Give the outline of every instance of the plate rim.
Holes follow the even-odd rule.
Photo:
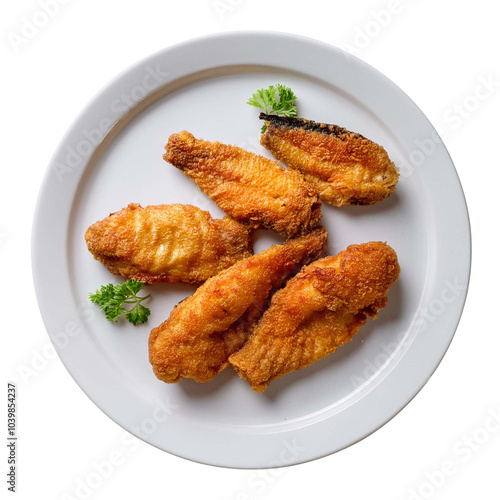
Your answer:
[[[312,452],[308,455],[288,463],[272,464],[263,457],[235,460],[234,456],[228,459],[220,456],[216,459],[210,460],[203,456],[195,457],[192,452],[184,454],[177,449],[168,449],[131,431],[113,412],[105,410],[98,397],[89,395],[88,387],[81,379],[81,373],[76,373],[67,356],[53,341],[52,333],[57,327],[48,309],[46,300],[43,296],[47,273],[44,267],[39,249],[43,247],[40,229],[47,214],[47,195],[54,180],[52,168],[60,152],[76,129],[82,118],[89,115],[101,97],[146,63],[151,62],[179,51],[198,49],[202,45],[217,45],[228,39],[237,39],[241,42],[249,44],[268,41],[272,39],[287,44],[315,47],[345,60],[349,64],[379,79],[384,85],[401,94],[408,104],[413,107],[420,120],[426,123],[427,129],[436,132],[429,120],[407,94],[376,69],[356,57],[333,46],[315,39],[285,32],[267,31],[232,31],[202,36],[178,43],[158,51],[142,59],[131,65],[106,84],[89,102],[76,117],[59,143],[46,171],[38,194],[32,228],[31,253],[32,269],[37,299],[44,323],[58,355],[68,371],[77,384],[94,403],[102,411],[127,431],[158,448],[173,454],[199,463],[234,468],[267,468],[298,464],[326,456],[350,446],[370,435],[397,415],[421,390],[435,371],[446,353],[457,329],[464,307],[470,279],[471,257],[471,239],[470,220],[464,193],[453,162],[444,144],[439,137],[439,143],[442,148],[451,169],[449,173],[454,177],[459,189],[456,193],[463,205],[465,217],[461,222],[466,225],[467,231],[463,236],[466,240],[465,261],[465,292],[454,304],[453,310],[448,313],[453,316],[452,324],[448,325],[449,337],[441,348],[437,361],[432,362],[433,368],[427,371],[425,379],[418,383],[419,387],[408,395],[403,403],[399,403],[397,409],[389,411],[390,415],[383,417],[368,429],[361,433],[358,438],[335,449]],[[243,443],[238,439],[234,439],[234,444],[239,447]],[[221,54],[215,54],[216,59]],[[139,105],[141,101],[132,107]]]

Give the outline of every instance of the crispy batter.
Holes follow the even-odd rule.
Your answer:
[[[85,237],[89,251],[114,274],[128,279],[133,278],[145,282],[172,282],[201,283],[241,260],[251,256],[252,247],[249,231],[246,227],[228,217],[213,220],[209,213],[194,206],[178,204],[150,206],[143,208],[138,204],[129,204],[127,207],[94,224],[88,228]]]
[[[170,135],[163,158],[182,171],[224,211],[236,220],[245,222],[256,228],[261,226],[270,229],[287,238],[306,233],[311,230],[321,217],[321,203],[312,186],[306,182],[297,172],[285,170],[279,163],[238,147],[196,139],[188,131]]]
[[[241,378],[249,382],[255,392],[263,392],[271,382],[289,372],[303,368],[333,352],[352,338],[366,321],[366,317],[376,318],[380,309],[386,307],[388,290],[398,278],[400,269],[395,251],[389,246],[380,242],[371,242],[361,245],[352,245],[336,256],[326,257],[307,266],[282,289],[274,294],[271,304],[258,323],[244,346],[228,359]]]
[[[358,205],[370,205],[382,200],[395,190],[399,175],[394,165],[383,147],[360,135],[335,125],[322,124],[300,118],[281,117],[261,114],[260,118],[265,120],[267,127],[265,133],[261,135],[261,144],[277,158],[285,163],[289,168],[300,171],[308,182],[313,185],[322,200],[335,206]]]
[[[206,282],[191,296],[175,307],[168,320],[152,330],[149,341],[149,358],[156,376],[161,380],[171,383],[177,382],[183,378],[191,378],[199,382],[208,382],[228,365],[227,358],[244,344],[250,331],[268,304],[270,294],[279,287],[303,265],[312,261],[321,253],[326,243],[327,233],[324,228],[317,227],[310,234],[290,240],[283,245],[275,245],[256,255],[240,262]]]

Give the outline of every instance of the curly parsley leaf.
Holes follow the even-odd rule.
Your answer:
[[[149,295],[141,297],[136,294],[144,287],[142,282],[132,279],[117,285],[110,284],[101,286],[101,288],[94,293],[89,295],[90,301],[98,305],[105,314],[107,321],[116,321],[123,313],[128,321],[134,325],[145,323],[150,315],[150,310],[141,304],[141,302],[151,297]],[[126,309],[123,304],[133,304],[132,309]]]
[[[297,97],[291,89],[282,84],[278,84],[276,85],[272,85],[266,89],[260,89],[253,94],[247,102],[247,104],[257,107],[267,114],[276,113],[274,114],[294,117],[298,116],[297,108],[294,104],[294,101]]]
[[[146,307],[138,303],[129,311],[125,312],[125,316],[128,321],[134,325],[141,324],[146,322],[150,314],[150,310]]]

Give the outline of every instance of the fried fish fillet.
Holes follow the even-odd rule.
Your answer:
[[[384,199],[395,189],[399,176],[398,172],[384,148],[359,134],[347,130],[339,126],[319,123],[305,119],[261,114],[260,118],[265,120],[267,127],[261,138],[261,144],[290,168],[301,172],[306,180],[314,187],[322,200],[337,207],[351,205],[371,205]]]
[[[312,186],[308,183],[297,172],[285,170],[279,163],[238,147],[196,139],[187,130],[170,136],[165,149],[164,159],[179,169],[198,185],[221,209],[235,219],[250,224],[253,228],[262,227],[273,230],[284,237],[289,238],[309,232],[321,217],[321,203]]]
[[[239,262],[206,282],[192,295],[174,308],[168,320],[152,330],[149,339],[149,358],[155,374],[159,379],[169,383],[175,383],[184,378],[191,378],[199,382],[209,382],[228,365],[228,357],[245,343],[250,330],[260,317],[268,302],[270,294],[279,287],[303,265],[318,257],[326,244],[327,234],[325,228],[317,227],[308,235],[289,240],[284,245],[275,245],[258,254]]]
[[[254,391],[263,392],[272,381],[292,371],[301,369],[328,355],[350,340],[365,322],[367,317],[376,318],[379,310],[386,306],[388,291],[398,278],[400,269],[395,251],[385,243],[370,242],[360,245],[352,245],[336,256],[326,257],[309,265],[287,283],[285,287],[275,293],[269,307],[255,327],[248,340],[240,350],[229,357],[229,361],[239,375],[249,383]]]
[[[138,204],[129,204],[129,206],[90,226],[86,232],[85,237],[89,251],[114,274],[128,279],[132,278],[144,282],[172,282],[201,283],[239,261],[252,255],[252,245],[248,228],[228,217],[221,219],[213,219],[209,213],[191,205],[173,204],[142,207]]]

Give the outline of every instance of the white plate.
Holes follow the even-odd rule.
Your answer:
[[[33,267],[37,296],[46,327],[65,366],[88,396],[109,416],[133,434],[166,451],[198,462],[229,467],[260,468],[300,463],[335,452],[369,435],[400,411],[422,387],[439,364],[454,334],[465,300],[470,268],[470,231],[465,201],[453,164],[431,124],[411,100],[389,80],[365,63],[327,44],[287,34],[242,32],[200,38],[156,53],[124,72],[99,93],[72,125],[53,158],[39,196],[33,231]],[[278,82],[288,84],[296,92],[301,117],[338,124],[368,137],[383,145],[402,172],[396,192],[376,206],[337,208],[323,205],[323,225],[329,230],[329,253],[334,254],[351,244],[374,240],[387,241],[398,253],[402,270],[400,279],[390,292],[388,307],[361,329],[352,342],[330,357],[272,383],[264,394],[256,394],[229,368],[207,385],[188,380],[171,386],[155,379],[148,361],[147,342],[150,329],[167,318],[174,305],[196,289],[190,285],[153,284],[152,314],[146,327],[107,323],[102,313],[88,301],[88,294],[108,282],[119,283],[86,249],[84,233],[87,226],[134,201],[142,204],[189,203],[209,210],[216,217],[224,214],[183,174],[163,161],[163,147],[171,133],[186,129],[201,138],[236,144],[269,156],[258,143],[261,124],[257,110],[245,102],[255,90]],[[255,250],[259,251],[280,239],[270,232],[259,231]]]

